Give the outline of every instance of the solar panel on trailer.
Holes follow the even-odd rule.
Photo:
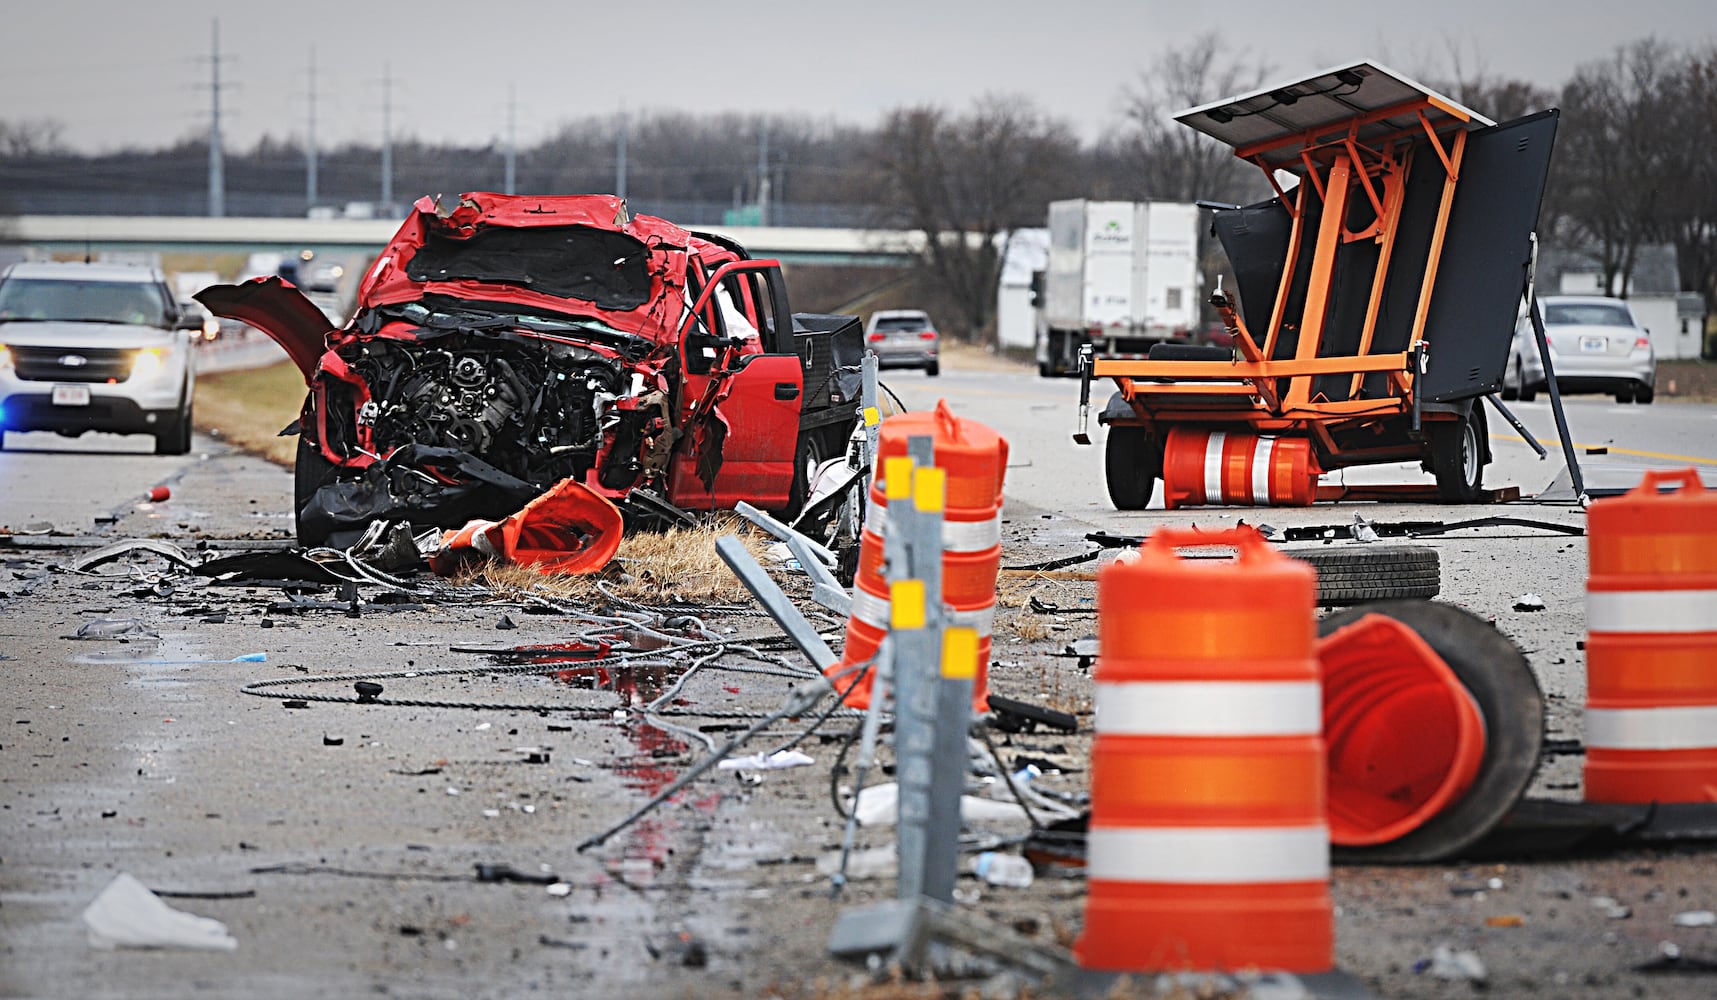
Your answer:
[[[1403,112],[1360,127],[1361,141],[1415,126],[1416,112],[1422,107],[1434,127],[1454,121],[1469,129],[1493,125],[1489,119],[1393,71],[1369,61],[1362,61],[1183,111],[1174,119],[1239,150],[1300,136],[1312,140],[1345,131],[1353,120],[1395,107],[1403,107]],[[1308,141],[1287,144],[1263,154],[1269,166],[1300,172],[1299,151]]]

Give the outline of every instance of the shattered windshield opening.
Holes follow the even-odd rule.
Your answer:
[[[595,318],[569,315],[540,310],[522,310],[514,304],[456,299],[431,295],[420,301],[385,307],[379,310],[380,318],[401,320],[421,327],[425,334],[433,336],[448,333],[468,333],[521,329],[552,336],[564,336],[608,343],[629,357],[646,355],[655,345],[646,338],[616,328]],[[373,320],[366,332],[375,332]]]
[[[650,283],[645,245],[628,235],[582,226],[529,228],[484,228],[465,240],[434,231],[426,234],[424,246],[411,258],[405,270],[414,281],[442,281],[465,280],[514,285],[547,295],[584,300],[609,311],[628,311],[648,302]]]

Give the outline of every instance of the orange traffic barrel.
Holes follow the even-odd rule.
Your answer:
[[[1589,577],[1587,583],[1587,699],[1585,711],[1585,800],[1618,803],[1717,801],[1717,491],[1706,491],[1695,468],[1669,472],[1648,472],[1638,488],[1623,496],[1594,502],[1588,510]]]
[[[979,422],[955,416],[943,400],[934,410],[899,413],[881,422],[875,466],[879,471],[869,492],[851,613],[841,664],[830,669],[837,691],[845,691],[852,681],[844,672],[873,658],[890,625],[890,600],[884,557],[888,502],[901,502],[910,496],[910,483],[889,481],[890,459],[906,458],[909,438],[931,436],[934,446],[934,464],[947,473],[943,529],[942,600],[947,609],[944,624],[973,628],[979,635],[978,665],[973,692],[975,712],[988,711],[987,672],[995,607],[995,590],[1001,552],[1000,519],[1008,444],[997,432]],[[867,674],[844,699],[848,705],[861,708],[868,706],[871,679]]]
[[[1315,499],[1319,468],[1313,457],[1309,438],[1269,437],[1243,432],[1176,427],[1170,429],[1164,445],[1163,468],[1164,495],[1166,508],[1202,505],[1307,506]]]
[[[1318,641],[1318,657],[1322,669],[1323,731],[1327,749],[1330,842],[1339,846],[1369,846],[1393,841],[1420,827],[1467,792],[1477,777],[1486,746],[1485,725],[1479,705],[1449,666],[1409,625],[1386,615],[1368,614]]]
[[[1120,971],[1266,969],[1313,973],[1333,968],[1333,933],[1319,671],[1314,652],[1315,572],[1308,566],[1274,552],[1254,528],[1209,533],[1158,528],[1130,562],[1114,562],[1099,572],[1096,735],[1093,747],[1085,925],[1074,954],[1086,968]],[[1237,545],[1236,560],[1181,560],[1174,545]]]

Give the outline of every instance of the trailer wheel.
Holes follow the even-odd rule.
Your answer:
[[[1437,550],[1426,546],[1369,544],[1322,547],[1300,551],[1289,549],[1286,554],[1309,564],[1317,571],[1317,604],[1323,607],[1348,605],[1380,600],[1435,597],[1440,590],[1440,558]]]
[[[1145,428],[1131,425],[1116,425],[1109,428],[1105,448],[1105,470],[1106,484],[1111,501],[1118,510],[1140,510],[1148,506],[1154,494],[1156,480],[1161,477],[1163,456],[1161,443]]]
[[[1427,429],[1431,469],[1436,478],[1440,500],[1449,503],[1474,503],[1481,495],[1484,459],[1485,421],[1482,408],[1476,404],[1460,420],[1430,424]]]

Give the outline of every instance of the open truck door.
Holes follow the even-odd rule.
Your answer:
[[[685,436],[670,465],[669,501],[681,507],[696,510],[731,508],[741,499],[764,509],[783,511],[792,507],[797,477],[796,465],[804,385],[800,356],[791,352],[791,319],[777,260],[733,261],[718,267],[700,287],[679,340],[684,374],[680,417]]]

